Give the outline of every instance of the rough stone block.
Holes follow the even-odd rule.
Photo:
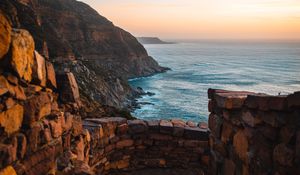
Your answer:
[[[5,169],[0,170],[0,175],[17,175],[16,171],[15,170],[12,166],[8,166],[4,168]]]
[[[53,63],[51,63],[47,61],[46,60],[46,64],[47,78],[47,87],[54,89],[57,88],[56,76],[54,68],[52,64]]]
[[[165,120],[161,120],[160,123],[160,133],[167,134],[172,134],[173,132],[173,126],[172,122]]]
[[[22,124],[23,119],[24,109],[22,105],[17,104],[6,111],[1,113],[0,114],[0,126],[3,127],[5,132],[9,135],[13,133],[18,131],[20,128]]]
[[[12,28],[9,22],[1,10],[0,13],[0,22],[1,20],[0,27],[0,60],[6,55],[9,49],[11,41],[11,34]]]
[[[123,124],[117,126],[117,134],[119,135],[123,135],[127,133],[128,129],[128,124],[127,123],[123,123]]]
[[[168,135],[161,134],[155,133],[149,135],[149,139],[157,140],[164,141],[171,140],[174,138],[172,136]]]
[[[84,155],[84,151],[85,147],[83,138],[82,137],[81,135],[79,138],[75,143],[75,152],[77,156],[77,160],[82,161],[84,161],[85,157]]]
[[[182,137],[184,133],[184,127],[175,127],[174,126],[172,135],[176,137]]]
[[[7,77],[7,79],[9,82],[10,83],[13,85],[18,85],[19,80],[18,79],[18,78],[11,74],[8,74]]]
[[[51,130],[51,133],[53,138],[57,138],[61,136],[63,132],[62,123],[61,124],[61,119],[59,118],[60,119],[52,120],[49,122]]]
[[[47,82],[46,75],[46,66],[45,59],[36,51],[34,51],[34,63],[32,69],[32,78],[33,83],[35,83],[43,87],[47,86],[46,85],[46,80]]]
[[[111,145],[107,145],[105,148],[105,153],[108,153],[115,149],[116,145],[114,144],[109,144]]]
[[[0,75],[0,96],[8,92],[9,92],[9,83],[8,82],[4,76]]]
[[[233,141],[233,145],[235,152],[243,162],[247,163],[248,162],[248,158],[249,144],[246,136],[243,130],[239,130],[234,136]]]
[[[26,153],[27,145],[27,141],[25,135],[21,133],[20,133],[16,136],[18,144],[17,149],[17,156],[19,159],[23,159]]]
[[[6,109],[9,109],[13,107],[14,105],[15,107],[16,102],[12,99],[14,98],[9,98],[5,100],[5,103]]]
[[[134,141],[132,139],[128,139],[126,140],[122,140],[116,143],[116,148],[119,149],[126,147],[129,147],[133,145]]]
[[[172,119],[171,121],[174,127],[183,127],[187,126],[186,122],[182,121],[184,120],[178,119]]]
[[[208,123],[204,122],[199,122],[198,127],[202,129],[208,129]]]
[[[29,134],[26,134],[28,141],[28,150],[29,154],[31,154],[39,149],[38,148],[38,147],[40,143],[40,132],[42,131],[43,127],[44,126],[40,123],[36,123],[32,125],[32,127],[28,133]]]
[[[229,159],[225,159],[224,164],[224,168],[223,166],[224,170],[224,175],[235,175],[235,167],[236,167],[234,162],[233,161]]]
[[[211,114],[210,113],[208,122],[209,128],[211,132],[215,137],[220,138],[221,131],[221,127],[223,122],[222,118],[218,116],[215,114]]]
[[[192,121],[187,121],[186,123],[188,127],[197,127],[197,125]]]
[[[293,107],[298,108],[300,107],[300,91],[296,92],[294,94],[288,95],[287,99],[288,107],[291,108]]]
[[[272,126],[273,127],[278,127],[282,124],[278,121],[280,121],[280,118],[284,118],[284,113],[281,113],[272,111],[262,112],[264,111],[260,111],[256,114],[258,114],[260,118],[262,118],[263,121],[268,124]]]
[[[34,51],[34,41],[32,37],[28,31],[21,29],[14,29],[12,32],[11,53],[12,53],[10,62],[11,66],[16,73],[17,73],[19,77],[29,82],[32,80],[32,67],[34,63],[34,57],[33,59]]]
[[[76,102],[80,101],[79,89],[75,78],[73,74],[74,73],[68,72],[70,73],[58,74],[57,76],[57,80],[58,88],[60,92],[60,97],[63,102]]]
[[[269,104],[268,102],[269,109],[274,110],[280,111],[285,110],[286,110],[288,106],[287,101],[287,96],[282,95],[280,96],[273,96],[269,98]]]
[[[51,104],[51,98],[52,100],[51,94],[49,94],[45,92],[39,92],[37,95],[31,98],[26,101],[24,106],[25,108],[24,118],[24,122],[26,125],[30,125],[32,124],[46,115],[48,115],[51,110],[51,106],[47,105],[50,104]],[[40,115],[37,115],[38,114]]]
[[[280,141],[287,144],[290,143],[291,140],[294,135],[295,137],[296,132],[296,128],[295,127],[291,127],[285,126],[281,128],[280,131]]]
[[[142,120],[128,120],[129,132],[129,133],[133,134],[142,133],[148,130],[148,127],[146,123]]]
[[[23,87],[19,86],[11,86],[12,90],[13,88],[14,94],[13,95],[16,99],[21,100],[26,100],[27,98],[24,90]]]
[[[215,95],[215,99],[218,106],[218,107],[228,109],[238,109],[242,107],[247,96],[248,95],[252,93],[245,93],[233,92],[231,93],[216,93]]]
[[[221,141],[226,144],[231,142],[233,139],[233,126],[230,122],[224,121],[222,127],[221,137]]]
[[[73,120],[72,127],[73,125],[72,130],[72,135],[76,137],[76,136],[80,135],[83,131],[82,121],[80,116],[73,116]]]
[[[249,94],[245,102],[245,105],[250,108],[257,108],[263,111],[265,111],[269,110],[269,102],[271,98],[272,98],[274,97],[266,94]]]
[[[279,163],[281,165],[285,166],[289,166],[289,167],[293,166],[293,162],[295,153],[294,150],[293,150],[287,146],[283,143],[282,143],[278,145],[274,148],[273,155],[274,161]]]
[[[159,131],[159,127],[160,121],[158,120],[149,120],[151,121],[146,121],[147,124],[150,131],[157,132]]]
[[[188,139],[202,140],[206,141],[204,140],[208,140],[209,133],[208,130],[199,128],[198,127],[196,128],[186,127],[184,130],[184,137]]]
[[[252,127],[255,127],[263,122],[263,121],[260,115],[257,115],[257,113],[252,111],[243,111],[242,114],[242,120],[248,125]]]

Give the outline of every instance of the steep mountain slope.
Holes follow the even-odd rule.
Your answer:
[[[75,75],[80,88],[81,93],[87,105],[94,106],[99,106],[91,103],[96,103],[113,106],[119,108],[127,107],[130,103],[133,92],[126,79],[142,76],[148,76],[156,73],[165,71],[167,68],[160,67],[156,61],[151,57],[147,53],[143,46],[129,33],[115,26],[108,20],[84,3],[73,0],[1,0],[0,5],[1,9],[7,13],[12,22],[13,27],[24,28],[30,31],[35,40],[36,49],[54,63],[56,70],[60,71],[71,70]]]

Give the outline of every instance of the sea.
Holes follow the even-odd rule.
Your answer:
[[[171,70],[166,72],[149,77],[145,77],[129,80],[131,86],[143,88],[147,92],[151,92],[155,94],[151,96],[145,95],[138,99],[138,102],[142,104],[140,108],[132,112],[132,115],[138,118],[146,120],[159,119],[170,119],[174,118],[196,122],[207,121],[209,113],[207,107],[208,102],[207,91],[210,88],[214,88],[230,90],[243,90],[270,94],[272,95],[293,93],[295,91],[300,91],[300,41],[234,41],[205,40],[201,41],[179,41],[175,44],[154,44],[144,45],[149,54],[162,66],[171,68]]]

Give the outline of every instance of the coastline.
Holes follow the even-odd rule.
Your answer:
[[[128,83],[132,90],[132,91],[129,97],[128,96],[129,105],[127,102],[127,107],[126,109],[132,114],[136,109],[140,109],[143,105],[153,105],[155,104],[144,102],[138,102],[138,99],[142,98],[144,96],[152,96],[156,94],[150,91],[143,91],[145,90],[141,87],[134,87],[129,83],[132,81],[143,79],[155,76],[166,73],[166,72],[171,71],[172,71],[172,69],[167,67],[163,67],[164,69],[164,71],[155,73],[147,76],[144,76],[132,78],[127,79],[127,83]],[[137,116],[132,116],[135,117]]]

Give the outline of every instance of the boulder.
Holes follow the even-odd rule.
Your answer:
[[[21,78],[29,82],[32,80],[32,67],[34,63],[34,41],[32,37],[28,31],[21,29],[14,29],[12,33],[11,51],[12,53],[10,63],[13,69],[18,75]]]
[[[46,61],[46,65],[47,77],[47,87],[52,88],[52,89],[57,88],[56,77],[55,71],[53,66],[52,63],[51,63],[48,61]]]
[[[0,60],[2,59],[4,55],[8,52],[10,46],[11,40],[11,30],[12,30],[11,26],[9,22],[2,12],[1,10],[0,13]]]
[[[36,51],[34,51],[34,64],[32,70],[32,76],[34,83],[36,83],[41,86],[44,87],[46,86],[46,80],[47,82],[46,75],[46,66],[45,59]]]
[[[5,132],[9,135],[13,133],[18,131],[20,128],[22,124],[23,119],[24,109],[22,105],[17,104],[6,111],[1,113],[0,114],[0,126],[3,127]]]

